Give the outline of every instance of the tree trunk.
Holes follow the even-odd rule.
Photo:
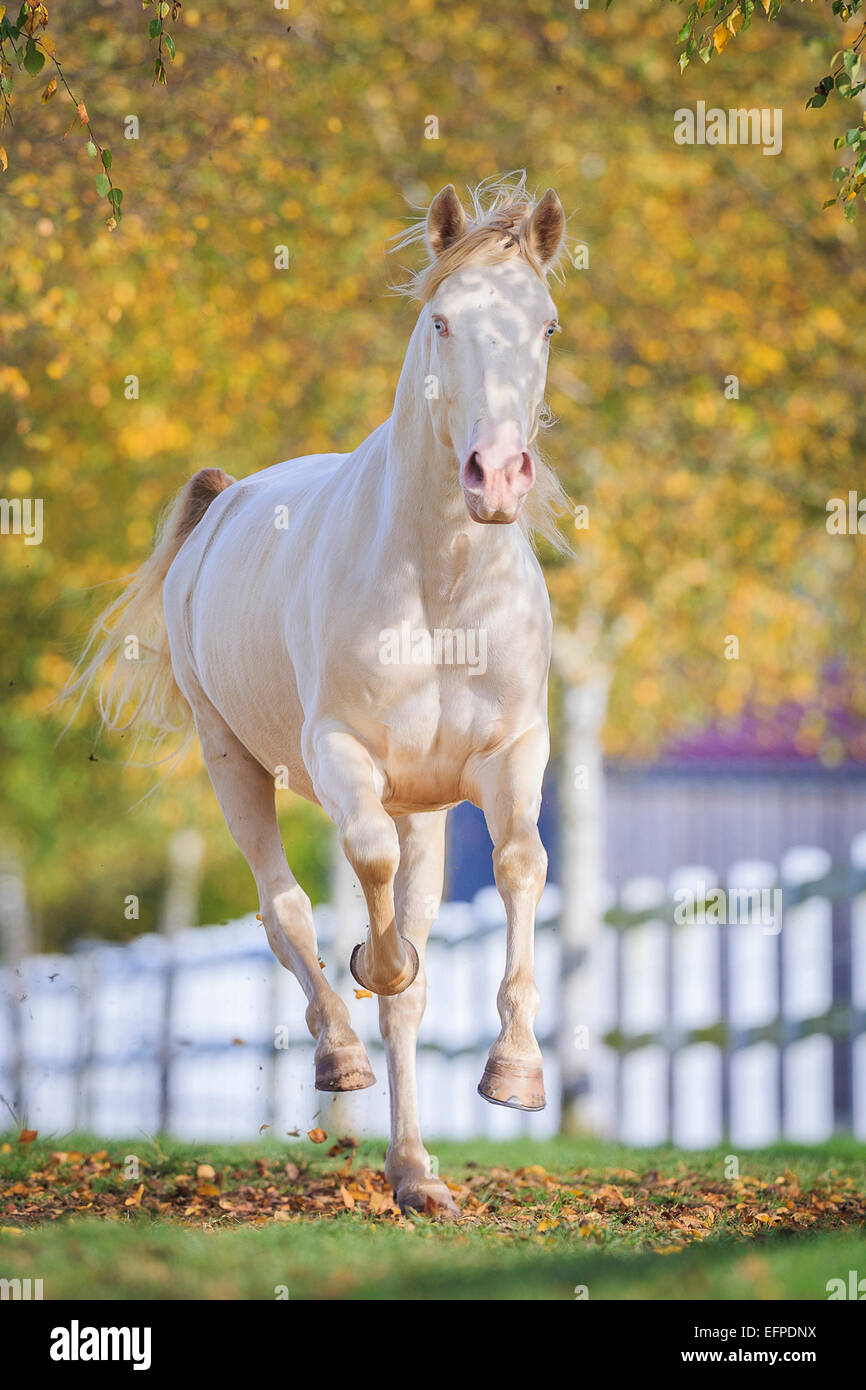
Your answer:
[[[591,1049],[599,1044],[595,1029],[593,955],[603,922],[605,871],[604,777],[601,737],[606,715],[611,672],[599,666],[565,689],[563,703],[563,749],[560,782],[562,915],[560,928],[563,951],[559,1055],[562,1083],[562,1131],[568,1133],[587,1132],[592,1126],[592,1109],[589,1091]]]
[[[15,1118],[23,1122],[23,1099],[22,1080],[23,1074],[21,1002],[25,994],[22,972],[23,960],[33,952],[32,926],[28,909],[24,874],[19,859],[10,855],[0,863],[0,959],[5,971],[7,986],[7,1003],[11,1034],[11,1095],[9,1102]]]
[[[202,835],[194,827],[175,832],[170,843],[168,880],[159,929],[166,940],[166,962],[164,975],[159,1114],[160,1133],[169,1133],[171,1117],[171,1075],[174,1053],[172,1032],[174,1000],[174,936],[183,929],[197,925],[199,888],[205,845]]]

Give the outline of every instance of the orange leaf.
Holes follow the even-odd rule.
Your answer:
[[[315,1144],[320,1144],[326,1141],[328,1135],[320,1128],[314,1128],[307,1132],[308,1139]]]
[[[134,1194],[126,1199],[124,1205],[127,1207],[140,1207],[145,1185],[141,1183]]]
[[[360,999],[371,998],[372,994],[370,990],[356,988],[354,991],[355,998]]]
[[[19,1135],[18,1140],[19,1143],[32,1143],[38,1136],[38,1131],[34,1130],[22,1129]]]

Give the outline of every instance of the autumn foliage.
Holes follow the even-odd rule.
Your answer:
[[[51,707],[106,589],[146,556],[159,512],[195,468],[218,465],[237,477],[300,453],[352,447],[388,413],[414,310],[386,287],[404,273],[386,243],[446,181],[460,185],[525,166],[534,185],[556,187],[570,215],[570,268],[555,292],[563,328],[551,357],[548,456],[589,523],[572,529],[576,560],[545,559],[562,632],[581,634],[573,664],[607,662],[613,670],[607,751],[643,757],[671,734],[754,709],[768,720],[783,701],[800,708],[799,746],[829,763],[866,753],[837,730],[823,690],[828,665],[845,675],[847,707],[864,709],[862,539],[827,534],[826,502],[862,485],[865,268],[856,224],[821,206],[839,112],[804,107],[815,76],[806,38],[830,45],[819,14],[795,9],[791,43],[780,44],[778,27],[756,21],[736,57],[677,71],[673,55],[681,11],[645,1],[579,10],[552,1],[328,3],[280,9],[183,5],[167,87],[153,81],[152,12],[69,3],[50,14],[58,55],[123,194],[123,218],[111,232],[85,129],[58,95],[44,103],[45,74],[17,74],[0,213],[4,350],[0,372],[2,496],[44,499],[44,542],[0,537],[0,579],[5,620],[2,833],[25,860],[43,944],[152,928],[158,916],[168,831],[194,821],[209,837],[203,917],[215,919],[251,906],[251,885],[194,757],[142,803],[160,774],[124,766],[124,743],[94,745],[92,708],[56,743],[68,712]],[[674,111],[697,102],[784,109],[783,152],[770,159],[757,147],[680,147],[673,142]],[[295,802],[282,811],[294,869],[315,898],[325,892],[328,850],[320,814]],[[126,894],[141,896],[141,921],[123,920]],[[739,637],[739,660],[723,656],[729,634]]]

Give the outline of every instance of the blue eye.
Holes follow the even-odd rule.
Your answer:
[[[546,326],[544,335],[547,340],[551,339],[558,328],[558,325],[555,321]]]
[[[440,336],[445,336],[448,330],[445,320],[439,317],[435,317],[433,320],[434,331]]]

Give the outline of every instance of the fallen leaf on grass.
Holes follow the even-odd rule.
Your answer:
[[[634,1197],[627,1197],[618,1186],[607,1184],[599,1188],[594,1195],[596,1199],[600,1198],[607,1202],[614,1202],[619,1204],[625,1208],[630,1208],[634,1206]]]

